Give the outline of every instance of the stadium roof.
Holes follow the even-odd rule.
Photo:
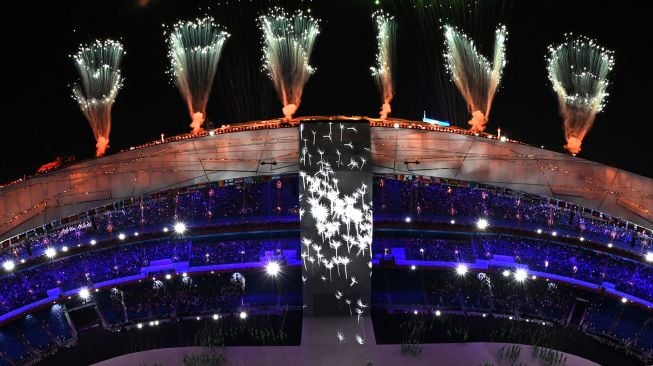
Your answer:
[[[89,160],[50,173],[29,178],[0,188],[0,241],[18,234],[61,218],[112,202],[164,190],[227,179],[263,175],[278,175],[298,172],[299,146],[299,131],[297,127],[281,128],[278,120],[267,123],[256,122],[216,130],[215,134],[191,138],[179,136],[98,159]],[[653,228],[653,179],[648,178],[613,167],[511,141],[503,142],[494,136],[475,136],[460,130],[448,130],[419,122],[391,120],[384,123],[370,119],[372,126],[373,173],[417,175],[447,178],[477,182],[562,200],[611,215],[644,227]],[[304,120],[342,119],[346,117],[305,117]]]

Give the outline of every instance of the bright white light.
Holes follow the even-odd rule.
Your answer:
[[[61,249],[62,252],[68,252],[69,248],[67,246],[63,246]]]
[[[278,262],[270,261],[272,262],[268,262],[265,267],[267,274],[271,276],[276,276],[280,271],[280,266]]]
[[[436,310],[435,313],[436,316],[441,316],[441,311],[440,310]]]
[[[135,326],[139,329],[142,329],[143,328],[143,324],[141,323],[139,323]]]
[[[166,274],[165,276],[166,280],[170,280],[172,278],[171,274]]]
[[[451,224],[455,224],[455,220],[452,219],[450,222]]]
[[[456,269],[456,273],[461,276],[463,276],[468,272],[468,268],[466,264],[461,263],[457,265]]]
[[[21,259],[20,261],[23,265],[25,263],[25,259]]]
[[[621,299],[622,304],[623,303],[627,303],[628,301],[628,299],[624,297]]]
[[[546,268],[548,268],[549,264],[549,261],[547,260],[544,261],[545,267]]]
[[[612,248],[613,246],[612,242],[611,244],[610,242],[608,245],[608,248]]]
[[[418,313],[418,310],[414,310],[413,313],[415,315],[419,314]]]
[[[511,316],[509,316],[509,320],[512,320],[514,318]]]
[[[50,247],[46,249],[45,252],[46,257],[51,258],[55,257],[56,255],[56,249]]]
[[[645,257],[646,261],[649,262],[653,262],[653,252],[647,252],[646,256]]]
[[[182,274],[182,278],[183,276],[184,278],[188,276],[189,275],[185,272],[183,272]]]
[[[580,241],[582,242],[586,239],[584,237],[580,237]]]
[[[537,234],[541,234],[542,233],[542,229],[537,228],[539,229],[536,230]]]
[[[200,318],[199,315],[198,317],[197,315],[196,320],[198,320],[199,322]]]
[[[415,265],[411,265],[410,269],[412,270],[416,270],[416,266]]]
[[[245,319],[249,316],[248,315],[245,311],[241,311],[239,315],[240,319]]]
[[[94,239],[93,238],[90,242],[91,245],[96,245],[97,243],[98,242]]]
[[[154,320],[154,325],[158,325],[157,326],[159,325],[159,321],[157,319],[155,322]]]
[[[504,277],[506,277],[510,276],[510,271],[506,270],[505,269],[502,273]]]
[[[164,233],[166,233],[170,230],[166,227],[164,227],[163,230]]]
[[[410,223],[411,221],[411,217],[406,217],[405,220],[406,223]]]
[[[500,139],[501,142],[506,142],[507,140],[508,139],[504,136],[501,136]]]
[[[186,230],[187,228],[185,224],[181,222],[178,222],[174,224],[174,229],[175,233],[179,234],[183,234]]]
[[[209,131],[209,135],[212,136],[216,135],[215,134],[215,132],[216,131],[213,130]]]
[[[515,271],[514,276],[517,281],[522,282],[527,278],[528,274],[526,270],[522,268],[520,268]]]
[[[15,263],[11,260],[5,260],[7,261],[3,262],[3,265],[2,265],[5,271],[9,272],[13,270],[15,267]]]
[[[489,225],[488,221],[487,220],[483,218],[479,218],[476,224],[478,229],[482,230],[486,229]]]
[[[86,288],[81,288],[79,292],[79,297],[84,300],[88,299],[90,297],[90,293],[88,289]]]
[[[149,324],[149,326],[154,326],[154,322],[152,321],[150,321]]]
[[[555,231],[554,231],[550,234],[555,237],[556,235],[557,237],[557,232]]]
[[[483,318],[487,317],[487,314],[483,313],[482,316]]]
[[[532,280],[536,280],[537,278],[537,276],[536,275],[532,275],[531,279],[532,277]]]
[[[400,128],[399,127],[399,123],[394,123],[393,127],[396,129]]]
[[[136,232],[135,231],[134,236],[138,237],[140,235],[138,234],[140,233]]]
[[[213,320],[218,320],[219,319],[219,315],[217,314],[213,314]]]
[[[120,240],[124,240],[126,237],[127,236],[123,233],[119,233],[118,237]]]

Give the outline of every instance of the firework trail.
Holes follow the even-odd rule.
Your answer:
[[[206,17],[188,21],[181,21],[173,25],[167,40],[169,50],[168,54],[171,64],[170,73],[185,101],[192,120],[190,127],[195,134],[201,131],[206,115],[206,107],[223,47],[229,35],[223,28],[215,23],[213,17]]]
[[[380,113],[381,119],[385,120],[391,111],[391,107],[390,103],[394,96],[394,75],[393,70],[395,61],[396,29],[396,24],[394,17],[381,11],[372,14],[376,24],[377,34],[377,43],[376,66],[371,68],[371,72],[381,93],[383,103]]]
[[[315,69],[309,65],[310,58],[315,41],[319,32],[319,21],[298,10],[291,16],[279,8],[272,8],[268,14],[259,17],[259,26],[262,32],[263,40],[263,68],[271,80],[278,95],[283,104],[283,113],[286,119],[290,120],[300,104],[304,86]]]
[[[597,114],[604,108],[607,96],[608,76],[614,64],[612,52],[601,47],[593,40],[582,36],[575,38],[568,34],[564,43],[549,47],[548,68],[548,76],[559,101],[560,113],[564,121],[565,136],[567,143],[565,147],[571,154],[576,155],[581,149],[582,140],[591,127]]]
[[[449,71],[457,87],[461,93],[467,104],[468,110],[472,117],[469,121],[472,132],[482,132],[488,120],[492,102],[500,82],[505,62],[505,42],[507,38],[507,32],[505,27],[501,26],[495,30],[494,52],[492,63],[479,53],[471,39],[452,26],[446,25],[444,29],[446,51],[444,57]]]
[[[110,40],[97,40],[89,45],[81,45],[77,53],[72,57],[79,72],[81,81],[79,84],[75,84],[72,89],[73,97],[78,103],[82,112],[88,120],[96,140],[96,157],[102,157],[108,148],[111,125],[111,108],[122,85],[123,80],[119,66],[125,52],[121,43]]]

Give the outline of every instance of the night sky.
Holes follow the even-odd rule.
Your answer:
[[[426,35],[415,25],[419,23],[407,5],[413,0],[380,1],[379,6],[368,0],[265,1],[220,3],[214,1],[150,0],[39,1],[30,0],[14,3],[18,10],[2,12],[5,76],[4,118],[0,132],[0,183],[31,174],[41,165],[60,155],[74,154],[79,161],[94,156],[95,144],[91,130],[71,95],[70,85],[79,79],[69,55],[76,52],[79,43],[105,37],[120,39],[128,50],[123,62],[124,85],[113,108],[113,123],[109,153],[158,138],[162,132],[168,135],[188,132],[189,117],[178,92],[165,72],[168,66],[162,25],[207,14],[214,16],[232,35],[224,48],[208,109],[208,118],[218,124],[281,116],[281,107],[269,81],[261,71],[260,36],[255,20],[260,11],[273,4],[280,4],[289,10],[310,8],[313,16],[322,19],[322,32],[317,41],[311,63],[318,69],[306,86],[297,116],[346,114],[377,116],[381,100],[368,69],[374,62],[375,44],[371,12],[380,7],[397,14],[399,18],[397,89],[392,116],[420,120],[424,109],[431,118],[452,119],[454,125],[466,127],[467,116],[453,84],[449,84],[447,90],[434,84],[434,70],[442,70],[440,28]],[[645,56],[650,45],[650,20],[640,2],[573,0],[537,1],[518,0],[487,14],[475,14],[476,23],[468,22],[466,32],[492,36],[491,32],[482,33],[501,20],[508,27],[507,60],[503,81],[494,102],[487,131],[493,134],[499,126],[508,137],[561,152],[565,142],[556,99],[546,75],[545,55],[548,44],[562,41],[565,32],[588,35],[616,53],[606,109],[597,118],[594,127],[584,140],[581,157],[653,177],[651,137],[643,132],[651,123],[648,111],[653,97],[650,58]],[[453,103],[442,103],[443,95],[455,98]]]

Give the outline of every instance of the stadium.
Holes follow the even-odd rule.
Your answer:
[[[29,363],[38,357],[57,365],[70,357],[92,357],[100,352],[92,345],[106,341],[105,359],[131,350],[200,345],[230,362],[266,363],[241,347],[215,348],[219,345],[255,346],[278,363],[295,357],[320,364],[340,358],[350,364],[418,361],[423,357],[401,356],[414,349],[439,354],[438,343],[533,344],[565,352],[566,363],[623,359],[650,357],[653,328],[651,321],[653,270],[650,263],[651,218],[642,207],[651,207],[651,179],[577,158],[490,136],[403,120],[336,117],[308,117],[297,122],[261,121],[207,131],[200,136],[173,137],[6,186],[2,189],[3,261],[14,260],[15,268],[2,279],[3,362],[7,365]],[[335,281],[310,290],[301,281],[306,228],[300,223],[301,135],[321,126],[323,131],[356,128],[371,147],[369,169],[361,169],[371,180],[373,218],[372,275],[366,293],[342,291],[342,300],[335,297]],[[369,271],[367,263],[331,268],[332,278],[359,273]],[[148,354],[128,361],[119,358],[102,364],[146,363],[158,357]],[[482,348],[469,364],[492,360],[494,348]],[[486,322],[488,327],[513,329],[513,333],[480,334],[477,328]],[[304,262],[304,276],[329,276],[325,269],[312,273]],[[144,334],[155,332],[172,333],[146,342]],[[363,318],[351,308],[361,298]],[[462,349],[455,349],[450,357],[461,357]],[[356,276],[362,289],[367,278]],[[558,332],[573,332],[566,340]],[[184,352],[160,357],[184,357]]]
[[[647,95],[636,88],[646,84],[638,42],[644,22],[633,22],[608,34],[593,20],[620,17],[622,6],[573,3],[518,3],[510,0],[328,1],[195,1],[184,6],[161,0],[124,1],[119,4],[20,4],[30,16],[6,48],[26,51],[12,62],[6,83],[16,86],[9,105],[29,118],[3,126],[0,214],[0,366],[53,365],[507,365],[648,365],[653,363],[653,180],[644,150],[651,137],[637,132],[644,122],[632,105],[645,105]],[[50,41],[25,48],[47,28]],[[580,13],[594,22],[578,22]]]

